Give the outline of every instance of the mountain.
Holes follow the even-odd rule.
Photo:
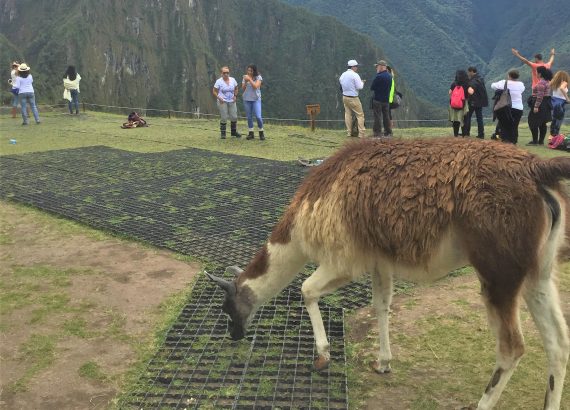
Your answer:
[[[511,48],[515,47],[530,60],[539,51],[547,57],[551,48],[555,47],[558,52],[553,69],[570,69],[570,26],[566,23],[570,17],[570,8],[561,6],[559,0],[519,0],[515,2],[508,0],[355,0],[349,2],[338,0],[281,0],[289,4],[305,8],[321,15],[333,16],[353,29],[370,36],[385,52],[388,59],[403,76],[418,96],[438,105],[447,104],[449,85],[453,79],[455,70],[473,65],[487,78],[487,83],[503,77],[509,68],[520,68],[524,79],[529,78],[531,71],[512,55]]]
[[[274,0],[98,0],[0,0],[0,52],[2,67],[8,67],[12,59],[21,58],[31,66],[38,99],[43,102],[61,102],[63,74],[68,64],[75,65],[81,75],[81,100],[100,104],[154,108],[217,113],[211,91],[221,66],[229,65],[238,82],[248,63],[256,63],[264,79],[263,106],[265,117],[292,118],[306,118],[305,104],[321,103],[321,118],[344,118],[338,78],[346,68],[346,60],[353,58],[366,63],[361,73],[365,79],[374,75],[373,62],[385,55],[367,36],[356,33],[333,18],[319,16]],[[417,118],[429,115],[431,107],[417,99],[402,80],[398,87],[405,95],[405,104],[399,112],[402,118]],[[369,96],[364,92],[363,101]]]

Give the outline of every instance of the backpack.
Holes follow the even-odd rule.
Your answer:
[[[548,143],[548,148],[562,150],[567,150],[568,148],[566,140],[567,139],[564,135],[560,134],[551,137],[549,142]]]
[[[459,85],[456,85],[451,94],[450,100],[450,104],[451,108],[456,109],[462,109],[464,108],[465,98],[465,93],[463,87]]]
[[[128,116],[127,120],[128,120],[125,124],[124,122],[121,128],[127,129],[126,128],[146,127],[147,126],[147,122],[136,112],[131,112]]]

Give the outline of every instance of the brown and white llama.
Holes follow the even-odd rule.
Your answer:
[[[243,339],[249,322],[258,308],[286,287],[309,260],[320,265],[302,285],[304,301],[312,323],[318,356],[313,364],[317,371],[326,368],[330,362],[329,346],[318,304],[319,298],[348,283],[365,272],[371,273],[374,306],[378,317],[380,350],[374,368],[379,373],[391,372],[391,356],[388,325],[393,276],[415,281],[435,280],[468,263],[476,269],[487,311],[489,324],[496,337],[496,366],[477,408],[490,409],[494,407],[524,352],[524,344],[519,322],[519,301],[524,298],[542,338],[548,361],[548,370],[545,409],[559,409],[570,348],[568,329],[561,311],[555,277],[557,254],[564,241],[567,210],[565,192],[559,180],[570,179],[570,157],[544,160],[508,144],[467,140],[435,139],[406,141],[365,140],[350,144],[312,170],[298,189],[285,213],[272,232],[268,241],[232,283],[208,274],[227,292],[222,309],[229,315],[230,335],[235,339]]]

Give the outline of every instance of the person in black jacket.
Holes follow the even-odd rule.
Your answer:
[[[476,67],[469,67],[467,71],[469,78],[469,86],[475,91],[469,97],[468,102],[469,106],[469,110],[466,116],[463,136],[470,136],[471,118],[474,111],[477,119],[478,131],[477,138],[484,139],[484,129],[482,109],[488,106],[489,102],[484,80],[478,73]]]

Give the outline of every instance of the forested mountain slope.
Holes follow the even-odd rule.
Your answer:
[[[62,86],[61,79],[67,65],[74,64],[82,76],[81,95],[83,100],[104,104],[208,112],[216,112],[211,89],[222,65],[229,65],[238,81],[249,63],[256,63],[264,79],[263,97],[265,116],[284,118],[306,118],[305,104],[321,103],[321,118],[342,118],[342,102],[338,87],[338,77],[346,68],[346,61],[352,57],[365,63],[362,72],[363,78],[370,78],[374,73],[373,62],[385,55],[368,37],[356,33],[333,18],[319,16],[274,0],[123,0],[0,0],[0,53],[4,76],[8,78],[9,61],[18,58],[23,59],[32,67],[38,99],[44,102],[61,102]],[[400,113],[407,118],[429,117],[429,107],[417,100],[407,88],[403,77],[398,86],[406,94],[405,105]]]
[[[570,7],[557,0],[544,0],[540,1],[524,0],[513,1],[503,0],[356,0],[349,2],[338,0],[281,0],[287,3],[303,7],[323,15],[332,15],[355,30],[369,35],[385,52],[389,61],[402,73],[417,95],[437,104],[445,104],[447,100],[447,91],[456,69],[475,65],[489,81],[503,76],[509,68],[521,67],[520,61],[511,54],[511,47],[517,48],[528,58],[539,52],[547,55],[552,46],[556,48],[557,54],[554,68],[570,69]]]

